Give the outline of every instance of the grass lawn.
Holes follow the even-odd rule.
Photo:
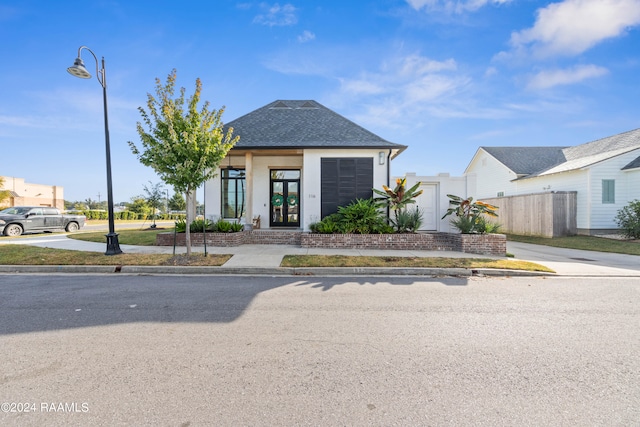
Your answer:
[[[465,268],[469,269],[486,268],[518,270],[549,272],[553,273],[554,271],[544,266],[530,262],[500,259],[462,258],[432,257],[427,258],[419,257],[352,256],[324,255],[286,255],[281,263],[281,267],[392,267],[415,268]]]
[[[43,248],[28,245],[10,244],[2,244],[0,248],[0,265],[112,265],[135,266],[165,266],[178,265],[201,266],[220,266],[230,259],[232,255],[210,255],[206,257],[202,254],[193,254],[188,258],[183,255],[174,256],[170,254],[121,254],[107,257],[103,253]]]
[[[640,242],[637,240],[633,241],[629,240],[625,241],[599,237],[589,236],[574,236],[554,238],[546,238],[529,236],[507,235],[507,240],[510,241],[565,248],[615,253],[635,255],[640,255]]]
[[[172,232],[174,228],[168,228],[164,229],[160,228],[154,229],[141,229],[143,230],[131,229],[117,230],[119,244],[143,246],[154,246],[156,241],[156,234],[163,232]],[[69,238],[86,241],[102,243],[106,242],[105,236],[106,232],[103,231],[99,232],[86,232],[72,233],[67,235]]]

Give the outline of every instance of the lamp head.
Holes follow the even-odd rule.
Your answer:
[[[67,68],[67,71],[74,76],[85,79],[91,78],[91,74],[87,71],[81,58],[79,57],[75,59],[73,66]]]

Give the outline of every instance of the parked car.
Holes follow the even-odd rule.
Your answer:
[[[7,236],[18,236],[25,233],[43,232],[47,232],[59,230],[64,230],[68,232],[75,232],[85,225],[86,216],[82,215],[69,215],[63,214],[56,208],[44,207],[15,206],[0,211],[0,232]]]

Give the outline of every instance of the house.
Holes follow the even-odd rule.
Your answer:
[[[226,124],[234,129],[234,135],[240,135],[240,140],[230,151],[220,166],[217,176],[205,184],[206,216],[211,219],[223,218],[240,220],[248,227],[309,230],[309,225],[316,222],[357,198],[369,198],[373,196],[373,189],[388,185],[390,180],[390,161],[403,151],[407,146],[387,141],[313,100],[277,100]]]
[[[640,128],[573,147],[479,147],[465,171],[465,176],[475,176],[476,190],[469,193],[472,197],[489,201],[497,198],[548,193],[575,192],[575,221],[577,234],[601,234],[613,232],[618,229],[615,219],[617,212],[631,201],[640,198]]]
[[[64,211],[64,206],[63,187],[38,184],[27,183],[24,178],[1,176],[4,183],[0,188],[0,191],[8,191],[8,197],[0,203],[0,207],[23,206],[40,206],[55,207]]]

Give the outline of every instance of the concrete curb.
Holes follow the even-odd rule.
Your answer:
[[[163,274],[190,275],[266,275],[289,276],[422,276],[441,277],[445,276],[456,277],[486,276],[499,277],[505,277],[522,276],[526,277],[549,276],[557,276],[553,273],[513,270],[484,269],[444,268],[405,268],[373,267],[320,267],[316,268],[304,267],[295,268],[289,267],[239,267],[235,268],[225,267],[193,266],[116,266],[32,265],[0,265],[0,273],[14,273],[33,274],[40,273],[85,274],[89,273],[98,274],[112,273],[146,275]]]
[[[117,270],[117,266],[94,266],[72,265],[0,265],[0,273],[115,273]]]

